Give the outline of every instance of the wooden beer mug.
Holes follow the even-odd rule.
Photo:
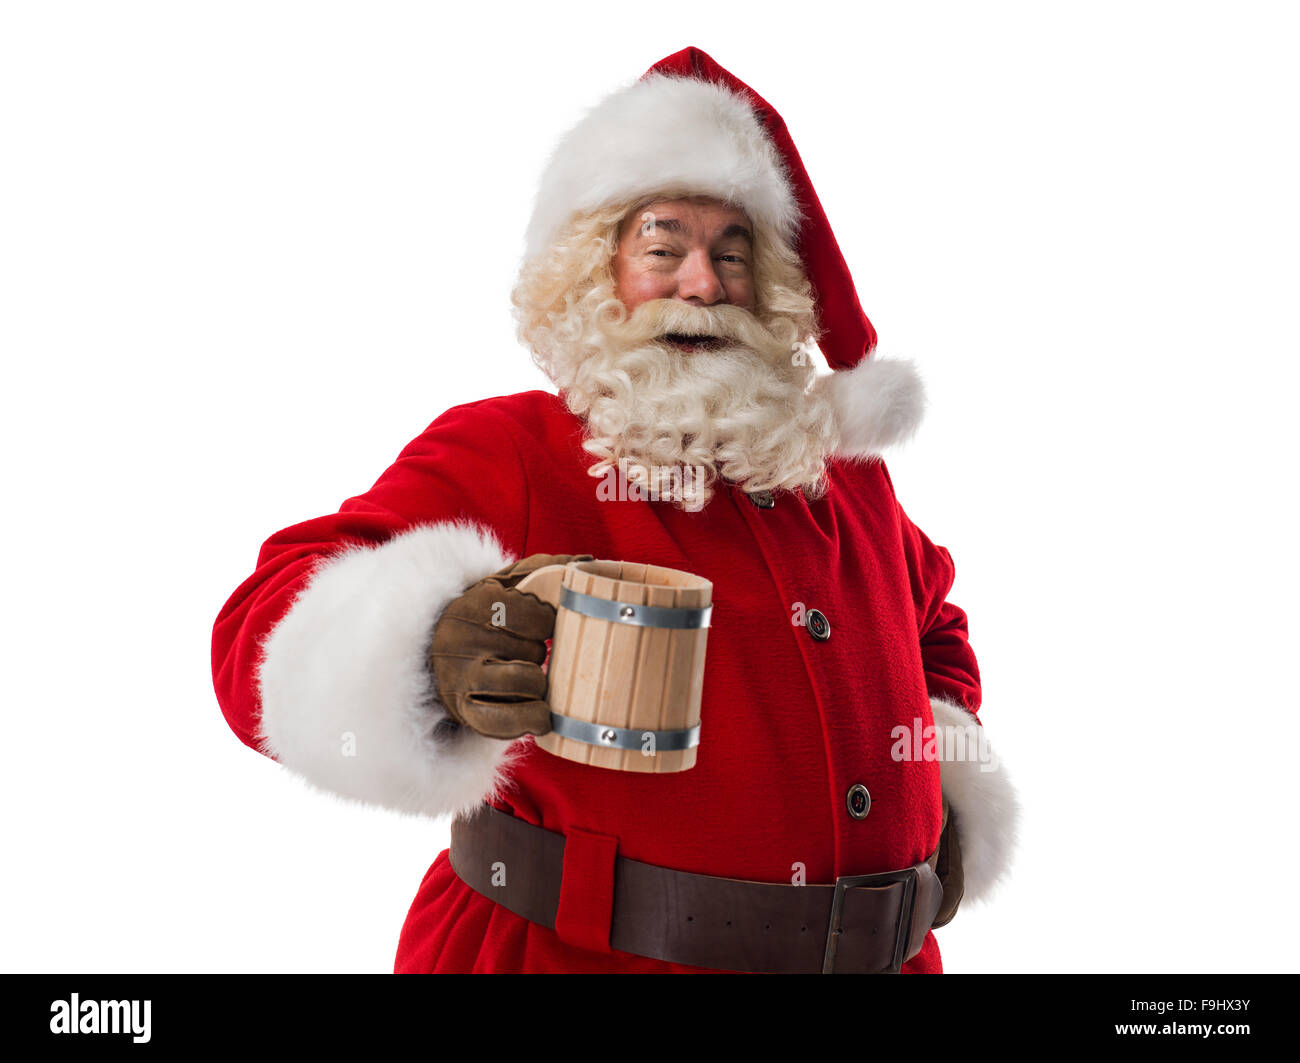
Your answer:
[[[516,586],[556,606],[557,614],[548,669],[547,700],[552,710],[552,732],[536,738],[537,746],[564,759],[614,770],[661,773],[689,770],[696,762],[706,643],[712,607],[712,582],[689,573],[652,565],[599,560],[546,566],[529,575]]]

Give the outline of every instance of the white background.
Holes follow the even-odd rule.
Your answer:
[[[269,535],[365,491],[407,442],[451,404],[547,385],[515,341],[507,303],[537,176],[551,145],[585,108],[668,53],[695,44],[752,85],[782,112],[803,154],[888,354],[916,360],[932,400],[919,439],[888,462],[908,514],[953,555],[985,686],[983,721],[1027,808],[1015,876],[988,906],[967,908],[938,936],[948,971],[1231,971],[1296,969],[1292,776],[1296,689],[1295,445],[1297,245],[1296,20],[1284,4],[590,5],[247,3],[49,3],[0,8],[0,340],[2,344],[5,574],[0,967],[28,971],[387,971],[419,879],[447,840],[446,823],[411,819],[322,796],[238,742],[221,717],[208,672],[210,625]]]

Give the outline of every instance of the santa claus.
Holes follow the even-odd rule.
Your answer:
[[[950,920],[960,900],[985,897],[1008,867],[1018,811],[1013,789],[982,737],[979,672],[962,610],[947,600],[954,564],[902,511],[880,454],[915,431],[924,402],[912,367],[874,357],[875,335],[786,126],[766,102],[697,48],[672,55],[588,113],[559,145],[542,179],[514,301],[520,337],[558,388],[480,400],[445,412],[404,450],[370,490],[332,513],[277,532],[215,622],[214,684],[227,721],[244,742],[326,790],[403,812],[455,817],[451,842],[421,882],[399,940],[397,972],[941,971],[933,928]],[[714,584],[696,766],[670,774],[615,771],[552,756],[534,742],[552,726],[544,666],[554,610],[517,585],[539,566],[584,557],[619,559],[690,571]],[[833,371],[818,375],[813,343]]]

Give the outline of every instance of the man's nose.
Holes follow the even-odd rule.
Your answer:
[[[706,251],[699,251],[686,256],[677,272],[677,297],[682,300],[708,306],[725,301],[727,292],[716,272],[711,258]]]

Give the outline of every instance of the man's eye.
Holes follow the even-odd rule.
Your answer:
[[[671,256],[672,252],[665,249],[653,249],[648,253],[655,255]]]
[[[742,256],[732,254],[728,255],[719,256],[721,259],[744,265],[745,260]]]

